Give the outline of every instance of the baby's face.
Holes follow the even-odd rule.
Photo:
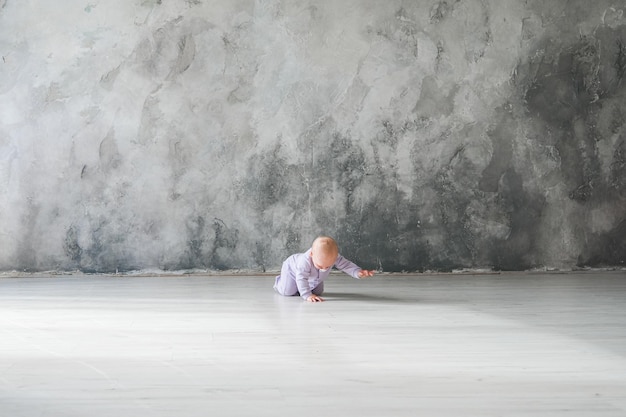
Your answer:
[[[336,254],[329,254],[317,253],[313,250],[312,255],[313,264],[316,268],[321,271],[325,271],[331,268],[334,264],[336,262],[337,256]]]

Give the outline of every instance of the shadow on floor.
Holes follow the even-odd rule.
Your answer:
[[[323,298],[328,301],[359,301],[373,303],[383,303],[406,304],[415,304],[425,301],[416,298],[404,297],[393,297],[386,295],[376,295],[360,293],[327,292],[322,295]]]

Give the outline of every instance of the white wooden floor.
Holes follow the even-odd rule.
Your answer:
[[[379,276],[362,282],[340,274],[327,281],[327,302],[310,304],[298,298],[284,298],[272,292],[273,276],[169,277],[58,276],[33,278],[0,278],[0,417],[11,417],[375,416],[379,417],[416,416],[626,416],[626,272],[602,273]]]

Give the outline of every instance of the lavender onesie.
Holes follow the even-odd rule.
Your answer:
[[[311,294],[321,295],[324,287],[323,282],[330,274],[332,267],[325,271],[318,270],[314,265],[311,256],[311,248],[307,252],[292,255],[283,262],[280,275],[276,277],[274,288],[278,293],[287,296],[299,295],[306,300]],[[359,279],[358,272],[361,268],[352,262],[339,255],[333,266],[345,273],[355,278]]]

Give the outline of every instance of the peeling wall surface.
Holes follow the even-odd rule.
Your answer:
[[[316,235],[327,234],[337,238],[343,255],[365,267],[393,271],[449,270],[459,268],[525,269],[624,266],[626,253],[626,6],[623,0],[528,0],[386,1],[364,0],[150,0],[66,1],[0,0],[0,270],[76,270],[102,272],[148,269],[278,269],[286,255],[307,249]]]

